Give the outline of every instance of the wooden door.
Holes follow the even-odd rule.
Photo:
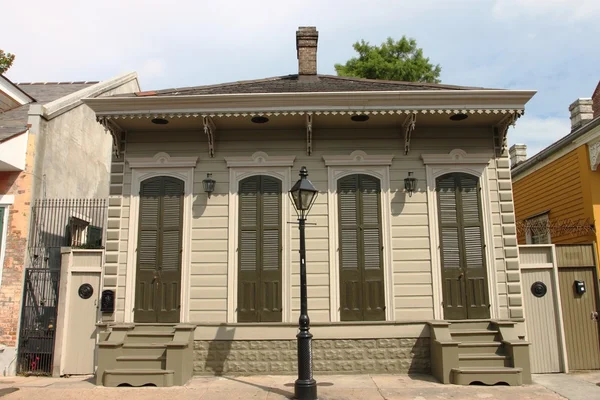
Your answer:
[[[339,180],[337,190],[338,194],[340,274],[340,317],[342,321],[370,321],[385,320],[385,299],[383,275],[383,245],[381,223],[381,193],[380,182],[377,178],[367,175],[357,174],[345,177]]]
[[[444,317],[451,320],[464,319],[490,318],[483,224],[481,212],[481,189],[476,176],[463,173],[452,173],[441,176],[436,179],[440,244]]]
[[[98,301],[100,289],[100,272],[72,272],[69,283],[69,305],[65,346],[63,350],[65,353],[63,373],[67,375],[80,375],[91,374],[95,373],[96,324],[98,320]]]
[[[172,323],[179,322],[180,313],[181,268],[184,181],[169,177],[156,177],[141,182],[136,279],[135,309],[134,322],[145,322]]]
[[[281,285],[282,247],[282,190],[281,181],[273,177],[256,175],[242,180],[239,184],[239,236],[238,259],[238,301],[237,316],[238,322],[282,322],[282,289]]]
[[[598,301],[597,282],[595,274],[596,266],[588,267],[560,267],[558,271],[566,343],[569,368],[573,370],[579,370],[600,369],[600,341],[598,320],[593,317],[592,313],[600,311],[598,307]],[[583,294],[576,294],[574,285],[575,281],[584,281],[587,291]],[[560,252],[559,245],[556,253]]]

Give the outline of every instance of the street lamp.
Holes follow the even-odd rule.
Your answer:
[[[307,311],[307,297],[305,235],[305,225],[306,217],[317,197],[318,191],[307,178],[308,174],[306,167],[303,166],[300,170],[300,178],[288,192],[298,215],[300,238],[300,282],[301,310],[299,320],[299,332],[297,336],[298,378],[295,382],[294,390],[296,399],[301,400],[317,400],[317,387],[312,375],[312,347],[311,345],[312,335],[309,331],[310,327],[310,321]]]

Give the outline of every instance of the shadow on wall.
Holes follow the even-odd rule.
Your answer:
[[[214,339],[209,342],[208,351],[206,357],[206,365],[205,372],[211,372],[215,375],[223,375],[225,371],[225,361],[228,359],[235,334],[235,327],[229,327],[225,324],[221,324],[218,328]]]
[[[391,202],[391,212],[393,216],[397,216],[401,215],[405,207],[408,195],[403,188],[397,188],[392,197]]]

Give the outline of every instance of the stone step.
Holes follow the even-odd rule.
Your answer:
[[[150,369],[109,369],[104,371],[103,380],[102,384],[106,387],[131,386],[147,386],[168,387],[173,386],[174,370]]]
[[[123,369],[166,369],[166,356],[164,355],[157,356],[151,355],[137,355],[133,356],[129,355],[119,356],[116,359],[118,368]]]
[[[504,355],[504,350],[502,342],[488,342],[476,341],[474,342],[461,342],[458,346],[459,350],[459,354],[491,354]]]
[[[449,328],[451,332],[458,330],[471,329],[487,329],[492,328],[491,322],[488,320],[470,320],[466,321],[451,321]]]
[[[172,341],[174,336],[174,332],[154,331],[134,331],[128,332],[125,339],[125,343],[129,342],[142,343],[167,343]]]
[[[166,355],[166,343],[124,343],[122,347],[124,356],[129,356],[133,357],[138,356],[152,356],[157,357]]]
[[[158,332],[174,332],[174,327],[180,324],[168,324],[148,323],[136,323],[133,332],[143,332],[147,331]]]
[[[451,369],[451,383],[461,385],[469,385],[472,383],[478,382],[489,385],[504,383],[514,386],[518,386],[522,385],[522,368],[514,368],[510,367],[496,368],[474,367],[460,367]]]
[[[495,341],[499,333],[497,330],[479,329],[463,329],[461,330],[451,331],[450,333],[453,340],[460,342],[473,342],[477,341],[482,342],[491,342]]]
[[[504,355],[490,354],[459,354],[459,367],[483,367],[487,368],[492,367],[511,367],[511,361],[510,357]]]

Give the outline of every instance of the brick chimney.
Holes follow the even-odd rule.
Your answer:
[[[592,96],[592,100],[593,118],[600,116],[600,80]]]
[[[586,124],[590,122],[593,118],[592,103],[592,99],[588,98],[580,98],[573,102],[569,107],[571,123],[571,132],[572,132]]]
[[[317,54],[318,32],[315,27],[299,27],[296,33],[296,41],[298,64],[299,65],[298,72],[299,76],[313,76],[317,74]]]
[[[526,152],[527,146],[524,144],[515,144],[510,147],[509,152],[510,159],[511,163],[511,168],[513,168],[520,163],[526,160],[527,156]]]

